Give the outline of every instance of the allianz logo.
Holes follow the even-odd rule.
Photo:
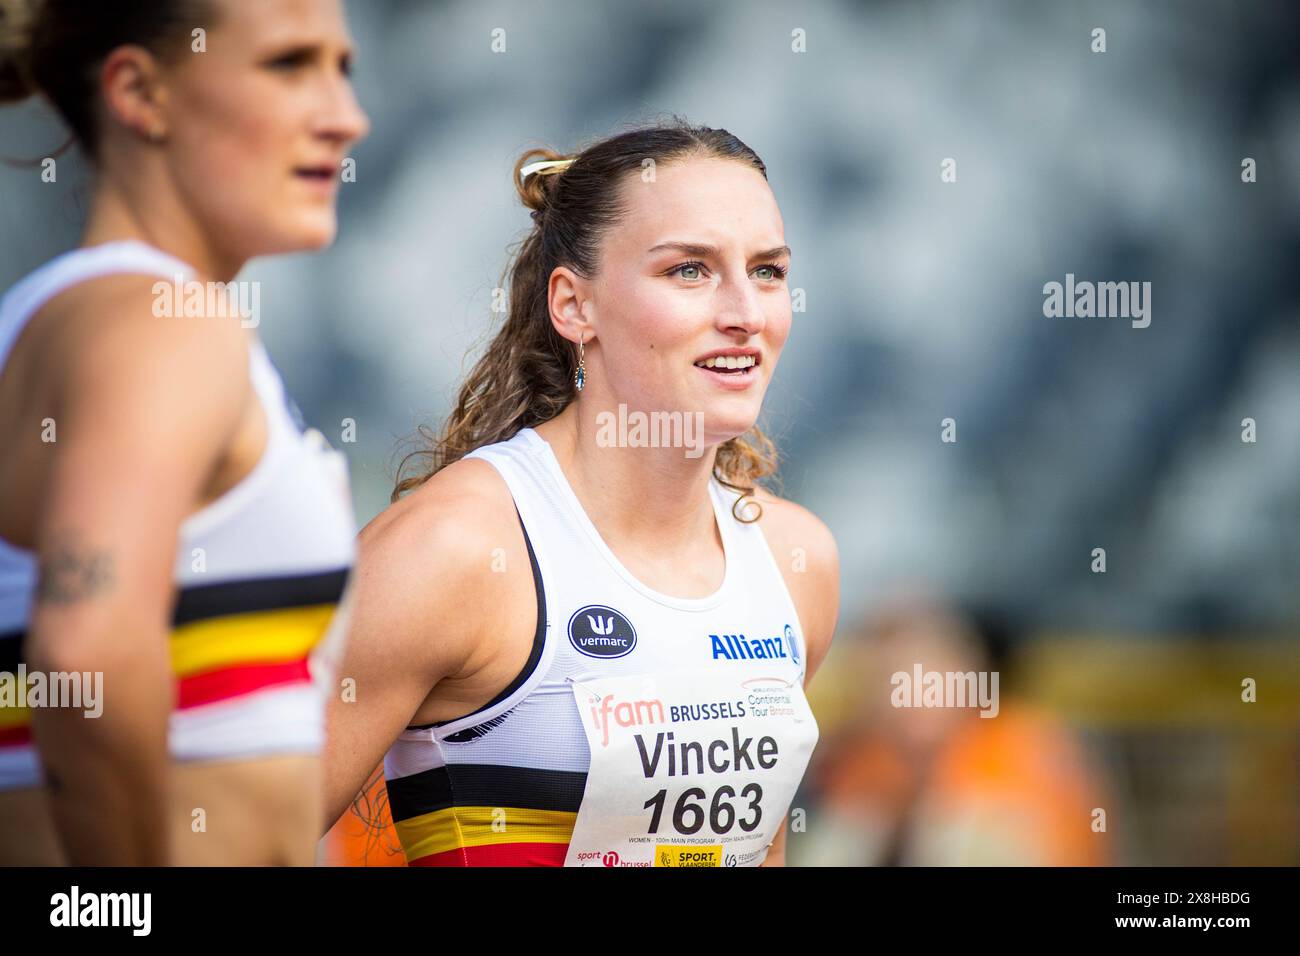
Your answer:
[[[780,635],[760,638],[748,638],[743,634],[709,634],[712,645],[712,659],[730,660],[792,659],[798,664],[798,652],[794,640],[793,630],[787,626],[784,636]]]

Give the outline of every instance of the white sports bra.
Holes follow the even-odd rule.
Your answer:
[[[177,761],[216,760],[284,753],[319,753],[324,741],[324,701],[320,663],[338,653],[346,624],[345,591],[355,557],[355,525],[344,458],[314,429],[306,429],[260,341],[254,338],[249,355],[251,379],[268,420],[268,445],[251,472],[222,496],[188,517],[179,530],[173,577],[177,590],[170,640],[175,696],[169,731],[170,752]],[[16,283],[0,302],[0,373],[24,325],[53,297],[77,283],[112,274],[156,275],[170,282],[195,275],[190,266],[138,240],[70,250]],[[0,540],[0,674],[21,675],[25,670],[23,647],[36,581],[35,554]],[[0,695],[0,790],[39,786],[43,775],[30,732],[30,709]]]

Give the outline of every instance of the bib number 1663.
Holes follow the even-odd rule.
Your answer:
[[[753,815],[740,818],[733,800],[738,799],[733,787],[724,785],[717,788],[708,804],[707,817],[712,833],[727,834],[737,825],[746,833],[752,832],[758,827],[762,817],[761,801],[763,789],[756,782],[743,787],[739,795],[740,801],[749,800],[740,809]],[[684,790],[672,808],[672,826],[676,832],[685,835],[695,834],[702,828],[706,819],[704,806],[709,797],[705,790],[695,787]],[[668,792],[660,789],[643,807],[653,812],[647,833],[658,834]]]

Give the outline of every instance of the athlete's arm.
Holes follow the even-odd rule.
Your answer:
[[[839,562],[837,546],[828,528],[815,515],[795,503],[777,498],[759,489],[755,495],[763,504],[764,514],[760,521],[772,552],[796,606],[804,636],[808,658],[804,683],[806,689],[829,650],[838,617],[839,595]],[[784,818],[761,866],[784,866],[787,822]]]
[[[480,499],[465,482],[463,469],[453,465],[376,517],[360,533],[347,644],[328,700],[325,760],[326,830],[345,812],[394,741],[439,681],[463,671],[481,631],[485,584],[480,557],[491,549],[480,542],[486,523]]]
[[[759,524],[796,608],[803,633],[808,657],[804,683],[807,688],[829,650],[837,622],[839,607],[839,555],[834,537],[824,523],[809,510],[791,501],[774,496],[760,487],[754,493],[764,509]]]
[[[26,645],[27,666],[34,672],[84,675],[82,708],[33,708],[33,732],[45,772],[52,813],[69,862],[78,865],[166,864],[167,726],[173,696],[168,639],[179,523],[194,507],[241,414],[249,388],[246,339],[201,319],[155,318],[151,311],[151,278],[132,276],[86,282],[54,302],[43,372],[55,425],[47,482],[35,509],[33,542],[40,570]]]

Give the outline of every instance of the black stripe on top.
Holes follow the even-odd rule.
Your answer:
[[[0,672],[14,673],[22,659],[22,643],[25,636],[25,631],[19,631],[0,634]]]
[[[386,781],[391,817],[396,822],[455,806],[482,806],[551,811],[577,812],[582,799],[587,777],[585,772],[549,770],[509,766],[473,764],[453,764]]]
[[[417,730],[443,726],[486,711],[503,702],[519,689],[535,671],[542,656],[546,629],[546,612],[545,593],[540,569],[529,537],[516,505],[516,512],[524,538],[531,566],[537,602],[537,622],[530,656],[514,679],[487,703],[469,714],[448,720],[418,725],[410,725],[408,729]],[[508,711],[482,723],[469,727],[446,738],[450,742],[465,742],[483,736],[494,727],[501,723],[510,712]]]
[[[261,577],[185,587],[178,596],[172,618],[173,627],[194,621],[235,614],[335,603],[341,599],[351,568],[346,567],[312,574]]]
[[[352,569],[344,568],[305,575],[251,578],[182,588],[178,595],[172,617],[172,627],[195,621],[237,614],[325,604],[338,604]],[[24,659],[22,652],[26,629],[0,634],[0,671],[13,673]]]

